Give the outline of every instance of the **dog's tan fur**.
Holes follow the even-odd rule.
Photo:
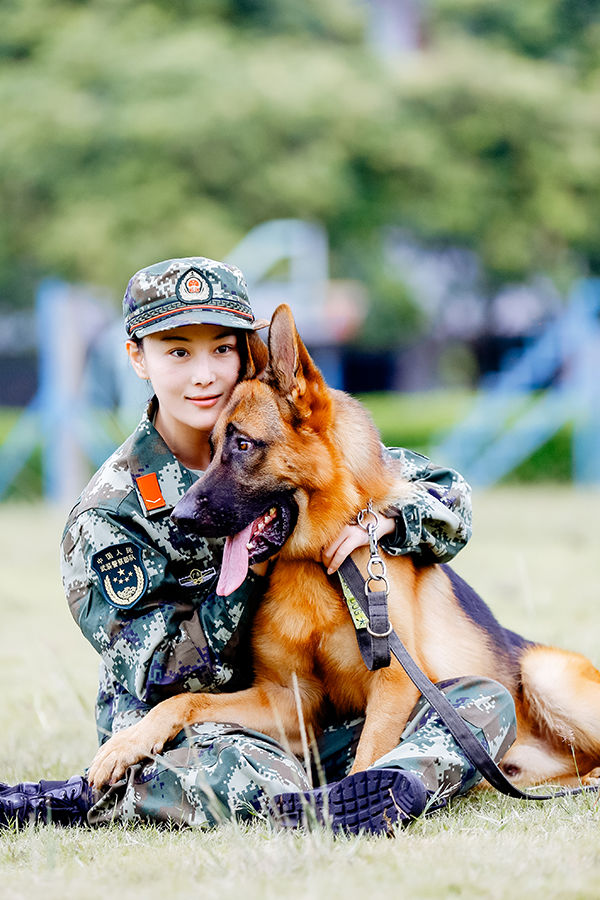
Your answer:
[[[280,739],[282,726],[293,750],[300,751],[300,735],[292,675],[297,677],[305,722],[318,730],[326,698],[340,714],[366,713],[354,770],[364,769],[395,746],[419,694],[395,659],[389,667],[371,673],[364,666],[357,647],[355,633],[336,577],[328,577],[320,563],[321,549],[337,537],[343,526],[371,499],[380,510],[409,490],[393,466],[382,458],[378,435],[362,407],[345,394],[328,389],[300,340],[287,307],[280,307],[274,316],[269,339],[270,359],[263,378],[239,383],[214,432],[215,455],[206,476],[222,465],[221,455],[226,427],[232,422],[239,433],[268,444],[268,452],[259,469],[248,474],[255,488],[263,484],[266,494],[279,481],[293,486],[299,510],[297,525],[281,551],[255,619],[252,642],[255,676],[252,687],[233,694],[180,694],[160,703],[138,724],[112,737],[99,751],[89,773],[96,787],[122,776],[126,767],[158,751],[185,726],[204,721],[231,721]],[[485,630],[463,610],[442,567],[416,567],[408,556],[388,558],[390,619],[412,656],[433,681],[470,674],[496,679],[508,688],[517,704],[517,739],[501,766],[516,784],[530,784],[550,780],[567,785],[593,778],[592,770],[600,764],[600,673],[583,656],[534,644],[523,649],[519,666],[501,654]],[[352,556],[364,573],[368,554],[365,547]]]

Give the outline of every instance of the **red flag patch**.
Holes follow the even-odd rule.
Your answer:
[[[147,510],[154,510],[166,506],[166,502],[161,491],[156,473],[150,473],[136,478],[137,485]]]

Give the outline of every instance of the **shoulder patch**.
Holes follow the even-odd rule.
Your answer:
[[[166,506],[166,502],[162,494],[158,480],[157,474],[153,472],[145,475],[136,477],[136,482],[145,505],[148,511]]]
[[[131,609],[144,594],[148,586],[148,576],[142,560],[140,548],[131,542],[113,545],[93,555],[91,563],[92,567],[99,577],[100,585],[105,598],[109,604],[118,609]]]

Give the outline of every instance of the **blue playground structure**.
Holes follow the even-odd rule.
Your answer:
[[[600,484],[600,279],[586,279],[577,283],[564,310],[516,360],[498,374],[494,381],[482,387],[468,416],[447,434],[441,436],[431,451],[433,457],[457,468],[476,486],[492,486],[509,473],[567,424],[573,428],[573,480],[583,484]]]

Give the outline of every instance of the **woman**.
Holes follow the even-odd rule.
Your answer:
[[[222,559],[223,539],[191,538],[179,532],[168,514],[210,461],[210,434],[237,381],[254,375],[265,363],[265,348],[255,332],[266,323],[255,322],[242,273],[233,267],[201,257],[167,260],[142,270],[131,278],[124,299],[127,351],[136,375],[151,382],[155,395],[137,429],[96,474],[69,515],[63,538],[63,577],[71,613],[102,659],[96,714],[100,741],[137,721],[160,700],[182,691],[233,691],[247,685],[252,675],[248,649],[251,618],[267,583],[267,562],[255,567],[236,591],[223,598],[214,591]],[[7,787],[0,793],[0,820],[16,814],[20,819],[99,823],[137,818],[211,826],[233,815],[243,818],[282,804],[276,798],[309,789],[308,779],[298,760],[272,739],[231,724],[206,723],[181,732],[158,759],[130,768],[127,778],[101,792],[92,792],[84,778]],[[319,740],[319,755],[335,829],[383,831],[392,821],[421,813],[432,794],[447,796],[467,789],[479,778],[437,718],[423,702],[417,706],[396,750],[366,773],[347,777],[362,722],[331,723]],[[415,489],[409,502],[397,507],[395,519],[380,516],[379,537],[388,554],[413,553],[425,562],[450,560],[470,535],[469,491],[463,479],[451,470],[436,468],[418,454],[394,449]],[[509,695],[499,685],[471,678],[448,683],[444,690],[498,759],[514,739],[514,712]],[[332,573],[352,550],[367,541],[365,531],[349,523],[337,540],[323,551],[323,562]],[[367,793],[366,813],[357,819],[349,800],[359,790]]]

